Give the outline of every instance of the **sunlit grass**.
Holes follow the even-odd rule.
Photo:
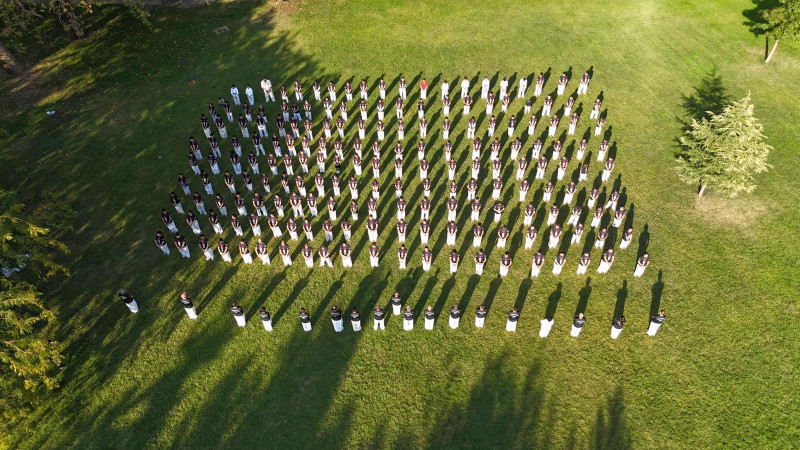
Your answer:
[[[72,276],[49,289],[48,303],[60,313],[61,324],[53,331],[68,358],[61,385],[15,438],[23,447],[261,446],[460,447],[702,447],[715,446],[788,447],[795,439],[798,390],[792,356],[798,349],[796,334],[785,317],[797,311],[794,269],[798,191],[795,179],[798,107],[790,94],[800,88],[798,51],[783,46],[770,67],[760,61],[763,44],[741,24],[748,2],[649,2],[529,4],[502,0],[488,4],[340,1],[266,6],[248,2],[185,10],[159,10],[155,35],[123,18],[88,41],[73,43],[36,65],[46,79],[59,80],[32,97],[37,100],[3,123],[1,178],[24,195],[55,190],[81,215],[70,237]],[[368,77],[370,87],[383,74],[390,87],[401,72],[410,84],[421,73],[426,79],[523,75],[551,69],[548,93],[559,73],[572,66],[573,80],[591,65],[595,75],[578,130],[588,127],[589,104],[602,89],[628,205],[634,205],[635,240],[608,275],[575,276],[578,251],[571,248],[563,275],[551,276],[552,251],[538,280],[527,278],[532,252],[522,249],[515,180],[506,184],[515,263],[508,279],[496,278],[499,250],[493,247],[484,277],[473,276],[470,221],[463,221],[456,248],[465,249],[461,271],[450,277],[443,244],[429,273],[420,271],[416,201],[409,206],[409,273],[397,271],[389,147],[391,131],[384,146],[380,218],[383,259],[379,269],[369,268],[362,220],[354,225],[355,268],[308,271],[298,255],[292,268],[283,270],[271,237],[272,267],[202,262],[193,235],[189,238],[193,259],[163,256],[151,242],[178,172],[187,173],[187,136],[203,136],[196,120],[206,103],[249,81],[259,98],[258,82],[266,73],[276,85],[301,79],[309,96],[311,81]],[[733,98],[750,92],[774,150],[755,195],[732,202],[712,196],[700,202],[672,170],[682,100],[714,67]],[[362,333],[334,334],[326,315],[331,305],[369,310],[376,302],[384,306],[395,289],[418,311],[430,303],[439,311],[459,302],[466,312],[459,330],[449,330],[441,313],[434,331],[403,333],[398,318],[389,318],[386,332],[373,332],[369,318]],[[437,198],[443,199],[447,175],[441,156],[441,103],[429,101],[431,176]],[[647,224],[653,265],[642,279],[632,279],[639,235]],[[655,339],[644,335],[654,296],[670,317]],[[122,285],[135,294],[143,310],[131,316],[113,296]],[[188,321],[176,298],[186,288],[197,300],[200,320]],[[583,307],[591,320],[579,340],[568,337],[570,317]],[[618,342],[609,338],[610,320],[620,306],[630,321]],[[414,151],[406,164],[408,198],[420,192]],[[253,314],[263,304],[276,316],[275,332],[267,334]],[[250,321],[245,329],[235,327],[227,307],[234,300],[243,305]],[[538,320],[553,307],[556,324],[548,340],[538,339]],[[516,334],[505,333],[505,311],[516,305],[523,315]],[[475,329],[471,313],[479,303],[491,304],[485,329]],[[313,312],[314,332],[301,332],[296,314],[301,305]],[[444,226],[439,208],[430,241],[436,245]],[[462,117],[450,134],[454,143],[467,125]],[[405,139],[412,148],[418,126],[414,118]],[[459,186],[466,184],[468,162],[458,168]],[[0,95],[26,95],[27,86],[11,94],[3,84]],[[53,119],[43,117],[45,107],[60,111]],[[214,188],[231,200],[219,178]],[[212,30],[224,24],[231,30],[218,36]],[[470,147],[463,138],[455,158]],[[407,124],[416,111],[412,104],[406,111]],[[316,131],[323,111],[315,108]],[[494,223],[486,236],[494,243]],[[461,115],[459,102],[450,117]]]

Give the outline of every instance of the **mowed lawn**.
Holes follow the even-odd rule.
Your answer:
[[[13,436],[18,447],[445,447],[791,447],[800,440],[797,311],[798,142],[800,138],[800,51],[781,44],[771,65],[763,65],[764,40],[749,33],[742,11],[754,8],[748,1],[486,2],[393,2],[380,0],[275,3],[245,2],[192,9],[155,10],[155,35],[126,17],[114,20],[91,37],[48,56],[34,68],[34,81],[1,81],[0,98],[11,107],[2,116],[0,171],[4,187],[15,187],[29,204],[43,191],[54,191],[79,213],[75,231],[68,234],[70,277],[48,284],[47,302],[61,317],[52,331],[67,358],[61,385]],[[312,80],[335,80],[340,93],[345,80],[366,78],[371,88],[369,134],[374,137],[378,77],[385,76],[388,86],[380,207],[382,265],[370,269],[363,218],[354,224],[355,268],[307,269],[294,242],[295,265],[285,270],[276,253],[278,240],[268,237],[273,266],[205,262],[181,215],[173,214],[191,247],[192,259],[163,255],[151,241],[170,198],[178,171],[188,174],[192,188],[203,192],[186,161],[188,135],[202,138],[198,117],[208,102],[250,82],[262,104],[258,81],[266,75],[278,86],[300,79],[309,98]],[[482,77],[517,80],[531,74],[551,70],[544,92],[554,91],[559,73],[571,69],[570,93],[589,67],[594,75],[588,96],[583,96],[578,136],[590,127],[591,102],[602,91],[616,167],[606,190],[619,178],[636,236],[607,275],[594,272],[601,252],[594,248],[589,276],[574,275],[581,249],[594,235],[569,249],[563,274],[550,275],[555,252],[549,251],[540,278],[528,278],[533,251],[523,249],[522,218],[512,162],[504,164],[506,214],[514,263],[507,279],[496,277],[501,251],[495,247],[497,223],[487,225],[488,263],[483,277],[474,276],[471,224],[462,192],[458,247],[464,262],[455,277],[449,274],[444,234],[447,176],[442,146],[439,82],[450,79],[454,101],[459,79],[468,76],[475,97]],[[680,183],[673,169],[676,139],[690,114],[682,105],[710,76],[718,78],[731,100],[750,94],[774,151],[753,195],[730,201],[710,192],[700,201],[693,187]],[[374,332],[368,318],[361,333],[334,333],[326,312],[334,305],[366,312],[376,304],[386,305],[396,289],[417,312],[430,303],[440,313],[434,331],[402,331],[399,317],[389,317],[385,332]],[[400,73],[409,81],[406,123],[409,271],[397,269],[391,147],[396,132],[393,103]],[[434,83],[428,102],[430,176],[434,183],[431,243],[435,259],[431,272],[421,271],[418,230],[421,193],[415,149],[417,83],[422,76]],[[469,142],[459,100],[454,102],[452,135],[462,191],[469,177]],[[177,297],[187,289],[198,303],[199,320],[188,321]],[[655,338],[645,335],[650,314],[662,307],[669,317]],[[517,115],[526,155],[531,147],[521,101],[514,98],[509,111]],[[132,316],[115,296],[121,286],[135,294],[142,311]],[[457,302],[466,312],[458,331],[446,327],[446,310]],[[579,340],[569,337],[571,316],[584,310],[589,320]],[[236,328],[228,307],[234,300],[243,305],[250,321],[244,329]],[[647,250],[654,260],[643,278],[632,278],[637,254]],[[263,305],[274,314],[275,332],[266,334],[254,313]],[[609,339],[610,320],[622,312],[629,320],[619,340]],[[505,313],[515,305],[522,310],[517,333],[505,332]],[[482,302],[490,307],[485,329],[475,329],[472,312]],[[304,334],[296,316],[301,305],[312,313],[314,331]],[[539,318],[553,313],[555,325],[548,339],[538,338]],[[487,224],[491,207],[488,175],[480,189]],[[352,125],[345,141],[347,174],[356,130]],[[473,108],[486,144],[483,100]],[[542,196],[531,164],[529,199]],[[371,175],[365,164],[360,201],[365,202]],[[315,103],[315,133],[319,135],[323,108]],[[595,156],[600,140],[591,136],[588,151]],[[219,175],[213,185],[231,201]],[[592,156],[590,183],[601,169]],[[273,129],[277,105],[266,105]],[[541,224],[547,206],[540,205],[535,224]],[[225,220],[227,242],[238,243]],[[199,217],[205,234],[212,235],[205,216]],[[346,188],[337,206],[344,213]],[[535,248],[548,230],[543,224]],[[497,132],[505,135],[505,115]]]

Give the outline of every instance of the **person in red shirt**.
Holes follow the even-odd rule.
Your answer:
[[[421,91],[420,95],[420,99],[424,100],[427,99],[427,92],[428,84],[427,80],[424,78],[419,82]]]

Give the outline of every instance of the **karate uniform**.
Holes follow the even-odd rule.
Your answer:
[[[461,310],[454,307],[450,309],[449,325],[451,329],[457,329],[459,325],[462,312]]]
[[[519,312],[511,310],[513,311],[509,311],[508,316],[506,327],[506,331],[511,332],[516,331],[517,324],[520,316]]]
[[[580,334],[586,322],[586,318],[580,319],[576,316],[575,316],[573,320],[573,323],[571,329],[570,335],[573,337],[578,337]]]
[[[424,326],[425,330],[433,330],[434,325],[435,321],[435,312],[433,311],[425,310],[423,314],[424,314],[425,318]]]
[[[273,330],[271,317],[269,312],[266,311],[262,309],[258,313],[261,320],[263,326],[266,331],[270,332]]]
[[[342,314],[340,310],[336,309],[337,310],[331,310],[330,313],[331,320],[334,328],[334,331],[338,333],[343,331],[343,325]]]
[[[385,310],[373,310],[373,320],[374,318],[373,326],[374,330],[385,330]]]
[[[231,307],[230,309],[238,326],[241,327],[245,327],[246,324],[246,320],[243,309],[241,306],[236,305]]]
[[[541,325],[539,333],[539,337],[542,338],[546,338],[549,334],[553,326],[554,322],[554,320],[547,320],[547,318],[544,318],[540,320]]]
[[[181,300],[182,304],[188,317],[193,320],[197,319],[198,317],[195,307],[191,298],[186,298]]]
[[[649,336],[655,336],[659,329],[665,321],[666,316],[655,315],[651,318],[648,329],[647,334]]]

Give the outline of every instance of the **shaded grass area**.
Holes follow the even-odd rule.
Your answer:
[[[784,261],[797,254],[791,231],[797,217],[796,154],[798,107],[785,93],[798,90],[798,55],[786,48],[769,68],[760,63],[760,41],[739,24],[747,3],[618,2],[613,5],[478,3],[473,5],[339,1],[323,4],[309,1],[290,11],[248,2],[187,10],[158,10],[159,34],[151,34],[126,19],[115,20],[91,39],[69,45],[34,68],[46,82],[4,81],[0,94],[7,103],[20,95],[31,100],[27,109],[4,115],[0,175],[27,196],[54,189],[81,214],[71,245],[72,276],[48,291],[49,303],[60,312],[61,324],[53,330],[69,359],[60,391],[52,395],[15,438],[23,447],[177,446],[254,446],[268,442],[275,447],[353,445],[361,447],[528,446],[591,447],[748,445],[788,446],[797,439],[797,383],[792,357],[799,345],[784,315],[796,312],[793,268]],[[398,73],[408,78],[407,147],[416,139],[416,83],[422,75],[434,83],[470,77],[474,89],[486,73],[494,81],[549,71],[548,93],[560,72],[571,68],[574,81],[589,66],[595,74],[589,96],[580,98],[586,119],[593,99],[602,90],[617,166],[613,182],[622,187],[636,236],[608,275],[574,276],[580,249],[571,247],[563,275],[551,276],[552,251],[539,278],[527,279],[532,252],[524,250],[516,181],[505,185],[514,266],[508,279],[497,278],[496,224],[487,227],[489,260],[484,277],[473,276],[470,223],[462,212],[457,245],[465,263],[454,277],[448,272],[440,202],[432,213],[435,267],[425,274],[419,269],[418,204],[421,195],[414,152],[407,159],[410,271],[397,271],[388,137],[385,145],[379,205],[383,261],[379,269],[369,268],[363,223],[354,223],[355,268],[309,271],[299,259],[286,271],[274,255],[271,268],[202,262],[192,237],[192,260],[163,256],[150,241],[178,171],[186,173],[186,137],[202,135],[196,120],[207,102],[227,93],[230,83],[255,85],[266,74],[276,85],[302,79],[308,90],[313,77],[323,81],[367,78],[372,88],[369,127],[374,130],[374,82],[384,74],[394,99]],[[673,173],[674,138],[688,119],[717,106],[712,100],[742,97],[749,89],[775,149],[770,161],[776,169],[761,178],[753,197],[706,208]],[[331,305],[368,311],[378,303],[385,307],[395,289],[418,311],[428,304],[443,312],[456,302],[467,312],[459,330],[449,330],[441,313],[435,331],[403,333],[398,317],[389,317],[386,332],[373,332],[367,319],[363,333],[334,334],[326,316]],[[435,199],[446,196],[446,170],[441,147],[441,103],[429,101],[429,156]],[[455,144],[459,187],[468,181],[466,122],[456,101],[451,139]],[[120,285],[132,290],[143,309],[134,317],[112,297]],[[176,298],[184,288],[197,298],[200,320],[188,322]],[[670,318],[655,339],[645,337],[648,316],[663,307]],[[585,310],[590,322],[578,341],[567,336],[571,315]],[[643,279],[631,278],[636,255],[647,249],[655,260]],[[251,320],[243,330],[235,327],[227,307],[234,300],[243,305]],[[267,335],[253,315],[262,304],[274,313],[276,331]],[[619,341],[608,339],[611,318],[624,312],[629,322]],[[523,311],[517,334],[504,332],[505,313],[514,305]],[[491,309],[485,330],[472,326],[472,310],[482,302]],[[312,312],[314,331],[303,334],[295,318],[300,305]],[[556,324],[548,340],[538,339],[538,319],[553,314]],[[487,120],[480,101],[474,108],[484,134]],[[388,130],[394,131],[392,105],[387,101]],[[541,199],[538,179],[528,196]],[[217,36],[212,30],[225,24],[231,31]],[[757,214],[746,223],[740,210]],[[50,108],[60,112],[52,119],[43,114]]]

